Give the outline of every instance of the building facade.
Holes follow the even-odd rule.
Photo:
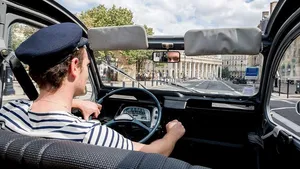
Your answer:
[[[224,55],[223,57],[222,55],[222,60],[223,66],[224,68],[228,68],[231,78],[232,77],[238,78],[246,76],[245,75],[245,73],[246,67],[252,65],[253,60],[252,56],[242,55]]]
[[[187,78],[208,79],[221,78],[222,72],[222,60],[220,56],[186,56],[183,51],[179,51],[181,52],[180,62],[178,63],[153,63],[152,61],[148,61],[145,65],[145,72],[147,73],[151,72],[155,72],[156,77],[169,78],[174,78],[176,79]],[[153,68],[154,65],[154,69]]]
[[[277,76],[284,81],[291,80],[300,80],[300,38],[298,37],[293,41],[287,49],[283,57],[279,66]],[[262,14],[262,18],[260,23],[257,28],[259,28],[264,32],[270,16],[275,8],[277,4],[277,1],[274,1],[270,3],[270,11],[263,11]]]
[[[282,59],[278,69],[279,78],[284,81],[291,80],[300,80],[300,37],[299,37],[293,41],[288,48],[285,53],[283,59]]]

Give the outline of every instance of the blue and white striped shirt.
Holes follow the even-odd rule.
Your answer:
[[[65,111],[53,111],[45,113],[36,113],[29,111],[31,106],[33,102],[26,100],[16,100],[8,103],[3,106],[0,110],[0,127],[3,129],[19,133],[25,135],[47,138],[66,140],[75,141],[90,144],[108,147],[118,148],[123,149],[133,150],[133,145],[131,141],[127,139],[117,132],[103,125],[98,121],[86,121]]]

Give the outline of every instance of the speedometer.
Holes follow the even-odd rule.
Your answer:
[[[148,109],[140,107],[130,106],[129,107],[125,107],[121,113],[122,114],[128,114],[135,118],[136,120],[148,122],[150,121],[150,111]]]

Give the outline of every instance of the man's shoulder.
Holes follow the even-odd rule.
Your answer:
[[[7,102],[5,105],[13,103],[14,104],[23,104],[27,105],[31,106],[29,105],[33,102],[27,99],[15,99],[17,100],[12,100]]]
[[[31,106],[32,102],[32,101],[24,99],[16,99],[18,100],[14,100],[10,101],[3,105],[4,106],[0,109],[3,109],[11,107],[16,107],[29,108]]]

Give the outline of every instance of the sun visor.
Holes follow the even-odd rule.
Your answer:
[[[261,46],[262,35],[261,31],[257,28],[229,28],[225,29],[218,29],[196,30],[191,30],[185,33],[184,37],[185,53],[187,56],[206,55],[230,54],[256,55],[260,52]]]
[[[144,27],[137,25],[129,25],[131,26],[126,25],[126,26],[103,27],[101,27],[88,29],[88,37],[90,48],[96,51],[105,50],[128,50],[147,49],[148,47],[148,41],[146,32],[144,28]]]

